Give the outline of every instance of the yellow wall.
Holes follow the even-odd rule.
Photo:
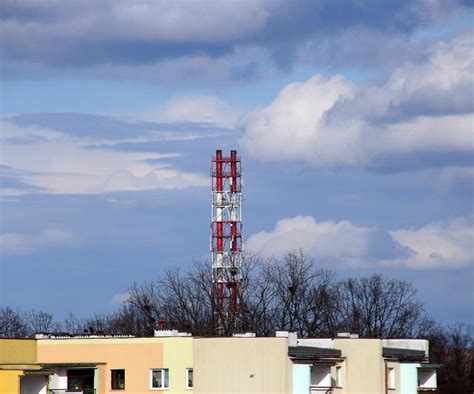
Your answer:
[[[171,337],[169,338],[99,338],[38,340],[38,362],[43,363],[102,363],[106,365],[99,365],[99,393],[131,393],[135,394],[155,392],[157,390],[150,390],[150,369],[157,368],[170,368],[170,389],[166,392],[175,393],[185,393],[185,368],[192,368],[193,357],[192,352],[192,337]],[[111,369],[125,369],[125,390],[111,390]]]
[[[0,339],[0,364],[32,364],[36,362],[37,353],[36,340],[32,339]]]
[[[0,393],[5,394],[20,394],[20,378],[23,374],[23,370],[0,370]]]
[[[191,338],[181,337],[183,338],[173,338],[163,339],[164,346],[163,361],[163,367],[170,369],[170,392],[177,393],[185,393],[190,391],[185,389],[186,385],[186,368],[193,368],[193,339]]]
[[[194,393],[284,393],[291,392],[292,383],[291,379],[292,373],[292,364],[288,357],[288,351],[287,338],[194,338]]]
[[[347,387],[347,383],[346,378],[347,374],[346,369],[346,364],[345,360],[344,360],[331,367],[331,375],[332,383],[334,387],[332,393],[333,394],[343,394],[347,392],[348,391],[344,391]],[[337,367],[341,367],[341,373],[342,381],[340,382],[340,386],[336,386],[337,380]]]
[[[33,368],[36,366],[30,364],[36,363],[37,353],[36,341],[33,339],[0,339],[0,394],[16,394],[20,392],[20,378],[23,374],[23,368]]]
[[[382,356],[382,345],[380,339],[356,339],[335,339],[335,348],[342,350],[342,356],[346,357],[345,366],[343,373],[343,393],[354,394],[376,394],[385,393],[385,365]]]

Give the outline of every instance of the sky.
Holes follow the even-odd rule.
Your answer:
[[[61,320],[71,311],[79,316],[112,312],[126,299],[129,285],[160,278],[169,267],[189,268],[193,261],[209,259],[210,187],[210,160],[216,149],[237,149],[241,157],[245,180],[243,215],[245,250],[267,257],[277,257],[297,248],[314,257],[314,265],[334,270],[339,279],[379,273],[413,283],[428,314],[444,324],[463,322],[474,324],[474,115],[474,2],[449,0],[379,1],[348,0],[160,1],[135,0],[71,1],[3,0],[0,5],[1,117],[0,180],[0,305],[47,310]]]

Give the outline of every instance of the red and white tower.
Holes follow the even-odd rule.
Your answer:
[[[211,220],[212,287],[215,303],[215,310],[217,321],[217,329],[219,334],[229,333],[239,328],[242,310],[241,289],[241,255],[243,247],[242,234],[241,211],[242,197],[241,193],[242,181],[241,162],[235,150],[231,150],[229,157],[224,157],[221,150],[216,150],[216,156],[212,158],[212,166],[211,170],[212,186],[211,205],[212,203]]]

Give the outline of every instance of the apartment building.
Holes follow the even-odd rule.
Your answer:
[[[418,394],[422,392],[437,393],[436,375],[439,365],[428,363],[429,355],[429,341],[420,339],[360,339],[357,334],[343,333],[334,339],[320,338],[298,339],[298,346],[330,349],[340,351],[340,358],[337,363],[322,362],[318,365],[313,363],[310,370],[309,381],[298,393],[365,394],[379,393],[392,394]],[[309,386],[309,390],[304,388]]]
[[[418,394],[422,392],[436,393],[436,374],[438,366],[428,362],[428,340],[396,340],[362,339],[352,334],[342,334],[335,338],[298,338],[296,334],[283,331],[277,332],[275,337],[261,338],[249,333],[227,337],[199,338],[175,331],[156,331],[154,337],[146,338],[107,336],[58,336],[44,335],[30,340],[0,339],[0,394],[64,394],[70,392],[87,394],[124,393],[140,394],[157,392],[182,393],[248,393],[339,394]]]
[[[148,393],[158,390],[165,390],[170,393],[184,393],[193,388],[193,339],[190,335],[171,331],[157,331],[155,336],[150,338],[116,337],[56,338],[38,340],[38,362],[46,369],[54,371],[49,380],[48,389],[51,394],[60,394],[70,391],[81,391],[85,394],[108,393],[128,393],[133,394]]]

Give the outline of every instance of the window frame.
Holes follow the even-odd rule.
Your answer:
[[[390,390],[396,390],[396,383],[395,368],[393,367],[387,367],[387,389]]]
[[[93,368],[69,368],[66,370],[67,384],[67,390],[71,392],[81,392],[89,388],[86,383],[92,384],[92,389],[94,386],[94,377],[95,373]],[[71,387],[73,379],[77,379],[79,383],[79,387],[75,388]]]
[[[342,366],[336,366],[335,374],[336,376],[336,388],[343,388],[343,371]]]
[[[169,383],[170,378],[170,375],[169,368],[151,368],[149,374],[149,389],[152,390],[169,390],[170,382]],[[155,372],[161,372],[161,380],[164,386],[165,383],[169,384],[167,386],[157,387],[153,387],[153,373]],[[167,371],[167,381],[165,378],[165,371]]]
[[[332,388],[332,382],[331,365],[327,364],[314,364],[310,369],[310,387],[313,388]],[[321,380],[317,383],[313,383],[313,379],[314,375],[318,375],[316,371],[323,372],[324,372],[324,376],[322,380]],[[322,382],[326,383],[328,384],[321,384]]]
[[[118,369],[120,368],[116,368],[114,369],[110,369],[111,377],[110,384],[111,382],[111,390],[125,390],[126,388],[126,375],[125,370],[124,368]],[[114,382],[115,382],[114,378],[114,374],[117,374],[118,372],[119,371],[123,371],[123,387],[114,387]]]
[[[186,368],[185,373],[185,389],[188,390],[192,390],[194,387],[194,379],[193,368]],[[189,386],[189,374],[190,370],[192,375],[191,381],[192,379],[192,384],[193,385]]]

